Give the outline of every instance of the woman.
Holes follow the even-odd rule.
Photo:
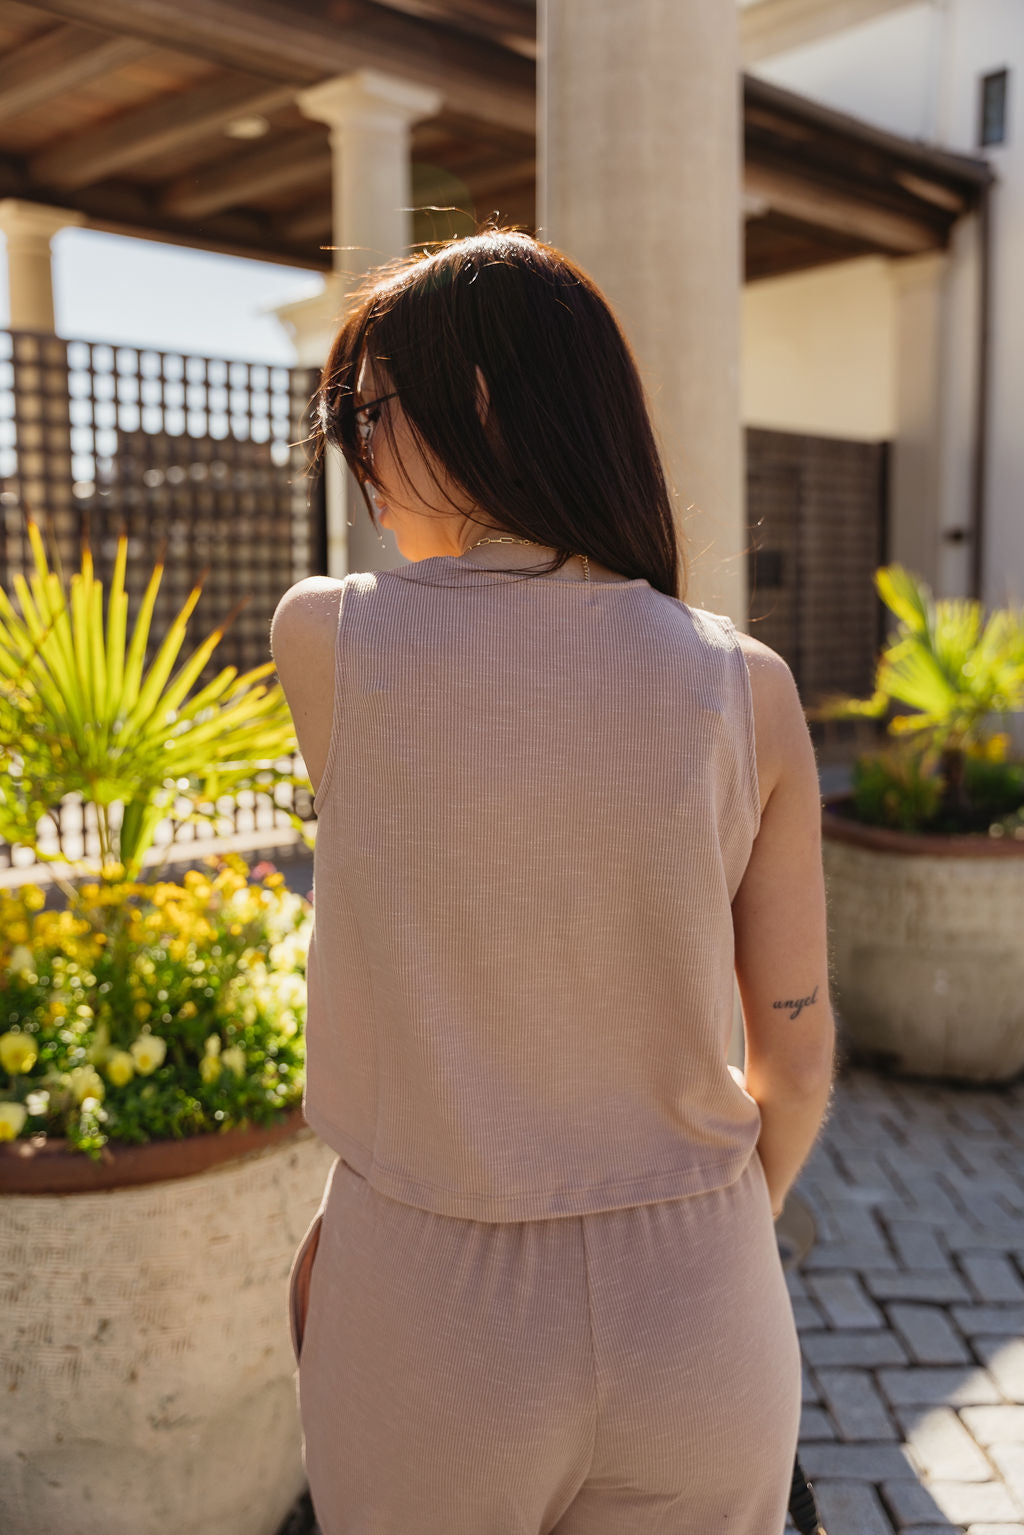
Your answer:
[[[356,294],[322,376],[318,434],[339,448],[409,564],[398,570],[301,581],[282,597],[272,627],[272,648],[316,794],[315,926],[309,952],[306,1119],[337,1154],[319,1212],[296,1255],[289,1284],[306,1468],[323,1535],[709,1535],[780,1535],[785,1521],[800,1415],[800,1351],[772,1224],[825,1116],[833,1072],[816,764],[791,673],[773,651],[681,599],[671,505],[633,358],[593,281],[557,249],[500,228],[390,265]],[[736,970],[746,1023],[746,1076],[727,1066]]]

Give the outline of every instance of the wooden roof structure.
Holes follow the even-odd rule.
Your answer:
[[[370,67],[436,87],[444,94],[441,114],[412,129],[413,193],[416,206],[451,205],[462,215],[418,213],[416,241],[465,232],[492,213],[532,231],[535,218],[536,0],[34,0],[0,0],[0,195],[76,210],[90,227],[323,270],[331,266],[331,161],[327,127],[303,117],[294,101],[296,90],[355,69]],[[746,274],[749,280],[870,253],[900,256],[943,247],[957,218],[975,206],[990,175],[986,162],[944,153],[889,135],[745,75]]]

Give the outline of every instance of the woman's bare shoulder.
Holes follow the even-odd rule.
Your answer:
[[[292,585],[280,599],[271,622],[270,647],[278,677],[292,716],[302,757],[316,791],[328,754],[333,708],[334,680],[334,654],[343,582],[323,576],[311,576]]]
[[[300,665],[316,657],[325,648],[331,653],[338,620],[339,606],[343,581],[316,574],[303,579],[292,585],[280,598],[271,620],[270,635],[270,649],[276,663],[298,661]]]
[[[765,799],[778,779],[784,765],[793,759],[794,752],[803,753],[808,743],[807,723],[794,675],[786,660],[776,651],[753,636],[737,630],[737,638],[747,666],[750,679],[759,777]]]

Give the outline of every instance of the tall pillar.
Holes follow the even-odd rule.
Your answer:
[[[300,92],[296,100],[303,114],[329,125],[333,167],[333,265],[323,294],[277,311],[296,342],[302,361],[314,365],[323,364],[346,298],[365,273],[408,250],[412,238],[411,127],[417,121],[437,114],[443,100],[438,92],[373,70],[361,70],[347,76],[325,81]],[[326,472],[329,574],[340,577],[350,570],[387,569],[405,564],[388,529],[383,548],[368,520],[353,476],[337,461]]]
[[[746,623],[746,534],[740,413],[741,169],[738,8],[721,0],[540,0],[539,235],[564,249],[590,272],[609,298],[635,351],[646,385],[669,479],[677,494],[677,526],[692,562],[688,600]]]
[[[78,518],[72,494],[71,441],[66,343],[55,336],[51,254],[51,237],[61,228],[85,223],[83,214],[10,198],[0,200],[0,225],[7,242],[15,432],[17,505],[5,505],[7,564],[5,578],[9,581],[14,563],[29,567],[25,512],[47,517],[63,549],[77,552]]]
[[[940,535],[943,453],[942,343],[943,329],[943,281],[947,264],[944,252],[934,252],[892,263],[892,275],[896,293],[896,427],[891,453],[888,556],[921,576],[936,590],[941,584]]]
[[[50,242],[54,234],[63,227],[80,225],[86,221],[80,213],[12,198],[0,199],[0,230],[6,236],[11,329],[53,334],[55,329]]]

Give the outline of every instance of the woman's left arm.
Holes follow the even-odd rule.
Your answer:
[[[323,576],[313,576],[297,582],[281,597],[271,621],[270,647],[279,679],[292,716],[300,751],[315,794],[328,757],[333,714],[334,656],[342,582]]]

